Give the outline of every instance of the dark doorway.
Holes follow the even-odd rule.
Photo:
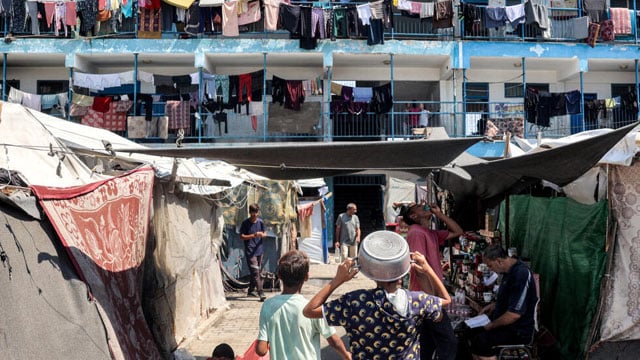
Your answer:
[[[377,230],[384,230],[385,226],[383,212],[384,196],[383,189],[386,181],[384,175],[356,175],[354,176],[338,176],[334,178],[334,211],[335,217],[346,210],[346,205],[352,202],[356,204],[358,209],[357,215],[360,221],[361,233],[361,240],[370,233]]]

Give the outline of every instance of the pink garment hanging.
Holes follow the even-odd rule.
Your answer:
[[[223,14],[222,29],[222,35],[231,37],[235,36],[239,36],[239,30],[237,8],[237,0],[227,1],[223,4],[222,9]]]

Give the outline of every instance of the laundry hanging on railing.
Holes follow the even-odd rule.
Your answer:
[[[297,111],[300,111],[306,97],[302,81],[298,80],[288,80],[282,79],[274,75],[272,79],[272,103],[278,103],[285,108]]]
[[[330,108],[332,113],[339,113],[346,112],[356,115],[370,111],[379,114],[389,113],[393,106],[393,99],[391,93],[391,84],[387,84],[373,87],[355,87],[345,86],[338,83],[332,82],[330,87],[332,92]]]
[[[64,117],[66,114],[65,110],[68,102],[68,93],[49,94],[43,95],[30,93],[22,91],[10,86],[7,101],[13,103],[21,104],[29,108],[39,111],[45,111],[53,109],[58,109]]]

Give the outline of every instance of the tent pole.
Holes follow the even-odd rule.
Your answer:
[[[505,249],[509,249],[510,245],[510,225],[509,227],[510,221],[510,210],[509,212],[510,204],[510,196],[509,192],[506,193],[505,204],[505,232],[504,236],[505,242]]]

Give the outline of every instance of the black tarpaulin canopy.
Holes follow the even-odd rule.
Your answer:
[[[188,144],[180,148],[112,149],[118,152],[141,153],[160,156],[187,158],[202,158],[220,160],[274,180],[289,180],[325,177],[348,174],[366,170],[391,170],[404,171],[424,176],[430,171],[444,167],[475,143],[481,140],[480,137],[468,138],[433,140],[379,141],[358,142],[286,143],[252,144],[240,146],[219,146],[214,147]]]
[[[446,168],[440,173],[438,185],[452,192],[455,198],[459,199],[469,196],[476,196],[484,199],[488,199],[505,193],[521,183],[525,183],[529,180],[545,180],[560,186],[564,186],[577,179],[598,163],[601,158],[629,132],[639,124],[635,123],[608,133],[554,148],[510,158]]]

